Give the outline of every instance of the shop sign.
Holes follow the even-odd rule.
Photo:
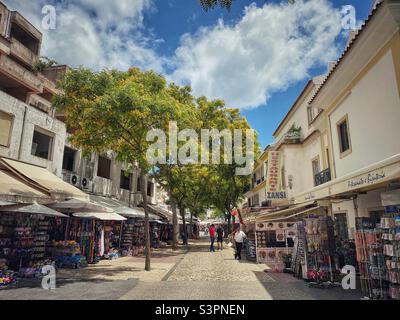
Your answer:
[[[383,169],[382,171],[374,173],[370,173],[361,177],[353,179],[348,180],[347,183],[349,189],[352,189],[357,187],[367,185],[371,185],[380,182],[380,181],[385,179],[386,175],[385,171]]]
[[[331,190],[332,194],[337,194],[348,191],[353,190],[359,189],[375,185],[379,183],[386,182],[400,177],[400,167],[399,162],[395,162],[385,167],[368,172],[343,181],[343,182],[332,185]]]
[[[278,151],[269,151],[268,154],[267,182],[266,191],[266,196],[267,200],[279,200],[288,198],[286,192],[282,190],[281,183],[280,167],[281,163],[281,153]]]
[[[267,191],[267,195],[266,196],[267,200],[274,200],[287,199],[287,193],[284,191],[279,191],[273,192]]]

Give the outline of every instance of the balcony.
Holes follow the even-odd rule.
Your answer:
[[[28,104],[46,113],[50,113],[52,109],[52,105],[51,102],[35,94],[31,94],[28,99]]]
[[[315,175],[314,179],[315,185],[316,186],[318,186],[326,183],[330,181],[331,181],[331,175],[330,168],[329,168],[322,171]]]
[[[43,86],[41,82],[36,75],[25,68],[5,55],[0,55],[0,72],[11,78],[22,85],[30,91],[32,92],[41,93],[43,90]]]
[[[19,60],[28,65],[32,67],[37,61],[38,59],[38,55],[29,49],[16,39],[15,38],[11,38],[11,52],[9,52]]]

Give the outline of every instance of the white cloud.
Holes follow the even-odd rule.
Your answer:
[[[57,19],[57,30],[43,30],[41,24],[42,15],[41,10],[44,4],[50,4],[47,0],[28,1],[14,0],[6,0],[5,3],[12,9],[18,10],[42,32],[44,38],[42,50],[42,54],[50,57],[62,63],[74,66],[81,65],[95,69],[108,68],[126,69],[132,66],[138,66],[144,68],[151,68],[162,72],[162,58],[157,56],[153,48],[161,41],[155,38],[152,34],[144,29],[143,22],[145,12],[151,12],[154,8],[151,0],[121,0],[117,1],[101,0],[76,0],[62,1],[56,5]]]
[[[262,7],[257,7],[254,3],[246,8],[240,21],[233,25],[226,25],[221,19],[216,26],[201,29],[195,34],[185,34],[182,38],[173,63],[176,69],[169,78],[179,83],[190,83],[196,95],[205,95],[209,97],[225,99],[229,106],[244,108],[256,107],[266,103],[270,95],[277,91],[283,90],[295,82],[307,78],[309,69],[336,58],[338,49],[335,44],[335,39],[340,33],[341,25],[340,12],[334,9],[327,0],[304,1],[298,0],[295,5],[277,4],[267,4]]]
[[[154,0],[59,0],[57,6],[57,30],[42,30],[44,37],[42,54],[54,59],[61,63],[74,66],[81,65],[95,69],[108,68],[117,68],[123,70],[133,66],[164,72],[172,70],[167,78],[181,84],[190,83],[196,95],[225,99],[229,106],[244,108],[256,107],[265,104],[272,93],[284,90],[294,83],[308,77],[310,69],[337,57],[338,49],[335,44],[335,39],[341,31],[340,11],[332,7],[328,0],[297,0],[295,5],[268,3],[259,8],[254,4],[246,7],[240,20],[229,24],[220,19],[215,26],[201,28],[194,34],[184,34],[174,55],[168,58],[157,54],[156,49],[163,41],[155,36],[144,24],[144,14],[155,12]],[[47,0],[5,0],[6,5],[20,12],[37,27],[41,30],[42,6],[54,2]]]

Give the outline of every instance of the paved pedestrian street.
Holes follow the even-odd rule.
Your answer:
[[[17,289],[0,290],[0,299],[59,299],[63,300],[74,299],[142,300],[156,299],[222,300],[226,299],[261,300],[297,299],[306,300],[325,299],[332,300],[342,299],[347,300],[361,298],[358,291],[345,291],[340,288],[326,289],[309,288],[304,281],[296,279],[291,274],[264,272],[267,266],[244,260],[240,261],[234,260],[233,249],[226,247],[221,251],[209,252],[209,245],[207,239],[202,239],[190,244],[189,250],[182,248],[176,252],[169,249],[158,249],[153,253],[152,266],[152,272],[143,271],[144,261],[142,257],[122,258],[112,261],[102,261],[98,264],[79,270],[59,270],[57,278],[57,289],[49,291],[42,289],[39,280],[23,281]]]

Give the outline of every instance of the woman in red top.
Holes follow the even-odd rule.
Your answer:
[[[210,247],[210,252],[215,252],[214,246],[215,236],[215,228],[214,224],[212,224],[209,229],[210,239],[211,242]]]

